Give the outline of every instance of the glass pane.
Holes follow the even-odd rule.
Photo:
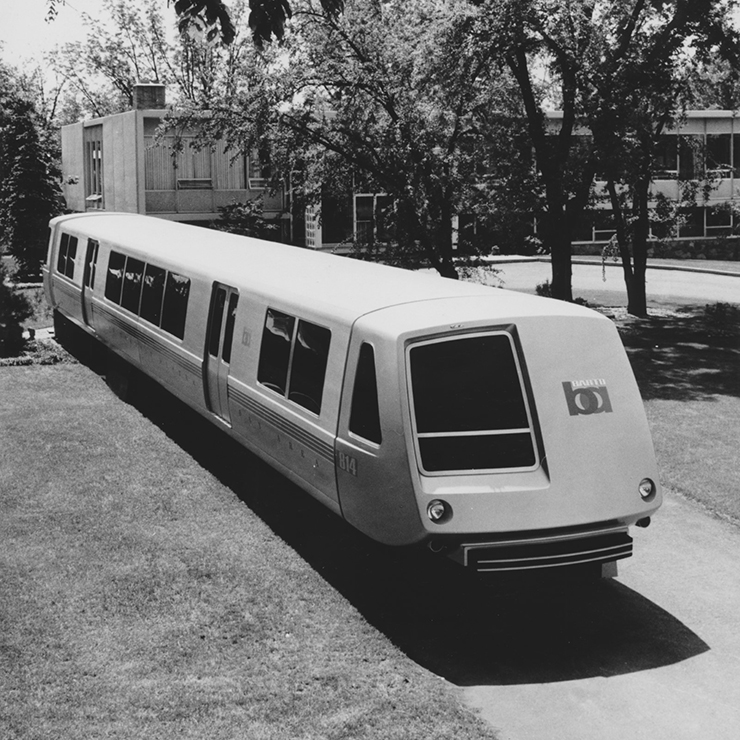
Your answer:
[[[678,172],[678,144],[676,135],[666,135],[661,136],[655,150],[655,175],[656,179],[676,179]]]
[[[69,240],[69,235],[65,233],[62,233],[60,241],[59,253],[58,254],[57,271],[62,274],[65,274],[66,270],[66,262]]]
[[[96,240],[88,239],[87,254],[85,264],[85,273],[84,275],[86,288],[92,288],[94,284],[97,259],[99,247],[99,244]]]
[[[105,297],[114,302],[120,304],[123,279],[123,273],[126,257],[122,254],[112,251],[109,258],[108,271],[106,280]]]
[[[429,472],[449,470],[478,470],[532,467],[536,460],[530,434],[526,433],[479,436],[467,436],[420,438],[419,443],[423,468]]]
[[[418,433],[474,431],[529,428],[519,377],[509,338],[505,335],[489,335],[423,345],[412,348],[410,354],[414,409]]]
[[[268,308],[262,339],[258,372],[258,381],[267,387],[279,393],[284,396],[286,394],[288,369],[293,331],[296,318]]]
[[[225,363],[230,363],[233,339],[233,334],[236,315],[236,310],[238,302],[238,293],[232,293],[230,297],[229,302],[226,325],[224,335],[222,354],[222,358]]]
[[[689,180],[701,176],[702,150],[702,137],[695,135],[685,135],[679,137],[679,174],[682,180]]]
[[[226,295],[226,290],[223,288],[218,288],[214,294],[211,312],[211,321],[209,331],[209,354],[214,357],[218,356],[219,347],[221,336],[221,332]]]
[[[121,302],[121,306],[133,313],[138,314],[141,293],[144,262],[135,258],[129,257],[127,260],[124,275],[123,289]]]
[[[186,321],[190,283],[190,279],[175,273],[169,272],[167,277],[164,300],[162,321],[161,328],[182,340]]]
[[[693,208],[680,211],[679,232],[679,237],[699,237],[704,236],[704,213],[702,208]]]
[[[290,378],[289,399],[316,414],[320,413],[321,404],[331,336],[330,330],[305,321],[299,321],[296,337]]]
[[[364,343],[360,351],[352,399],[352,406],[349,427],[351,432],[370,441],[380,444],[382,440],[380,425],[376,373],[374,351],[371,345]]]
[[[71,279],[74,279],[74,271],[78,240],[77,237],[70,236],[69,239],[68,247],[65,270],[65,275]]]
[[[140,314],[143,319],[156,326],[160,326],[161,319],[165,280],[166,271],[162,268],[147,264],[143,281],[143,285]]]
[[[732,169],[731,144],[732,139],[730,134],[709,134],[707,137],[707,150],[706,154],[707,164],[707,168],[711,170],[718,170],[729,174]]]

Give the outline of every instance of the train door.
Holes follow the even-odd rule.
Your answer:
[[[84,267],[84,272],[82,288],[82,313],[84,322],[88,326],[92,326],[93,313],[92,294],[94,286],[99,247],[99,241],[88,238]]]
[[[236,289],[226,285],[216,283],[212,288],[205,356],[206,370],[204,374],[206,389],[206,401],[210,410],[225,422],[230,423],[228,400],[228,384],[235,319],[239,295]]]

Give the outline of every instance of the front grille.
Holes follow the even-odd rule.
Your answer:
[[[610,533],[539,542],[506,543],[498,545],[489,543],[464,546],[465,564],[479,572],[491,572],[518,571],[559,567],[589,563],[608,562],[630,557],[632,553],[632,538],[624,531]]]

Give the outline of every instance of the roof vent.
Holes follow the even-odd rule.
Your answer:
[[[134,107],[137,110],[162,109],[166,108],[165,99],[165,93],[166,85],[157,83],[138,83],[134,85]]]

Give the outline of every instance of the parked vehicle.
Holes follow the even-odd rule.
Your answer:
[[[130,367],[138,368],[371,538],[390,546],[421,543],[477,571],[530,570],[592,563],[605,565],[604,574],[615,574],[615,562],[632,554],[631,525],[645,525],[662,502],[652,444],[638,388],[614,324],[598,313],[576,305],[136,215],[99,212],[54,218],[43,279],[59,332],[74,323]]]

